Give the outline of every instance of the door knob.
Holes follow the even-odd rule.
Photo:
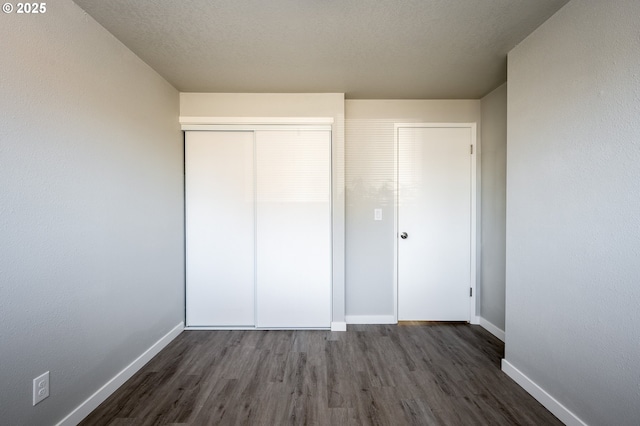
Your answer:
[[[408,238],[408,234],[405,232],[404,232],[400,235],[402,239],[406,239]]]

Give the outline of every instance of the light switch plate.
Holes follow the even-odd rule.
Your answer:
[[[378,208],[374,209],[374,220],[379,221],[383,220],[382,219],[382,209]]]

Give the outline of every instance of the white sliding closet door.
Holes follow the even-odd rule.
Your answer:
[[[256,218],[257,286],[257,326],[267,328],[326,328],[330,326],[331,310],[331,131],[265,131],[256,131],[257,214]]]
[[[254,281],[255,277],[254,164],[254,132],[223,132],[187,131],[185,138],[186,150],[185,154],[186,216],[186,321],[188,326],[255,326],[255,304]]]

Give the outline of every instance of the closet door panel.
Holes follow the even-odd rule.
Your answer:
[[[257,326],[269,328],[325,328],[330,326],[331,310],[330,306],[331,294],[331,133],[327,131],[257,131],[256,135],[257,211],[256,219],[257,285]]]
[[[186,320],[188,326],[255,326],[255,280],[254,160],[254,141],[253,132],[209,132],[187,131],[185,138],[186,150],[185,154],[186,216]]]

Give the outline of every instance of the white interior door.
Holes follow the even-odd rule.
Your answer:
[[[471,201],[472,197],[471,158],[472,129],[468,127],[398,127],[398,320],[470,321],[471,254]]]
[[[254,132],[222,132],[188,131],[185,137],[186,150],[185,154],[186,216],[186,318],[187,326],[251,326],[255,325],[254,292],[254,242],[255,238],[254,203]]]
[[[267,328],[330,328],[331,307],[331,131],[256,131],[257,215],[256,219],[257,283],[257,326]]]

